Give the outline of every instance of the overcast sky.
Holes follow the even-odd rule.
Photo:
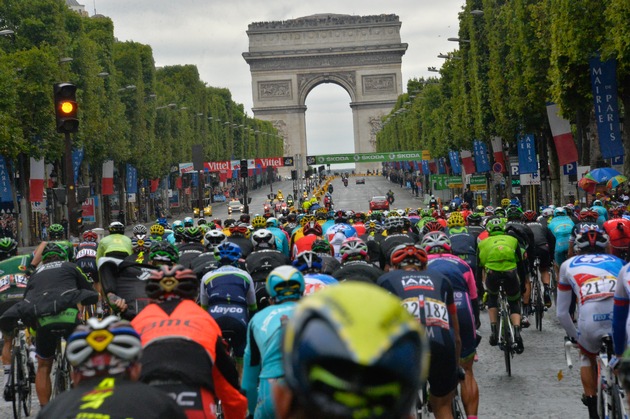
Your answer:
[[[229,88],[235,102],[242,103],[251,117],[253,103],[249,66],[241,55],[248,50],[247,28],[251,22],[284,20],[324,13],[363,15],[397,14],[402,22],[401,41],[408,44],[408,49],[402,60],[403,89],[410,78],[436,76],[426,69],[430,66],[441,67],[443,60],[436,55],[454,50],[458,45],[447,41],[447,37],[456,37],[458,32],[458,15],[465,0],[320,0],[300,1],[290,0],[78,0],[92,16],[95,11],[113,19],[115,36],[121,41],[131,40],[152,46],[156,66],[195,64],[202,80],[212,86]],[[352,118],[349,95],[345,90],[335,84],[323,84],[311,91],[306,102],[308,109],[306,113],[308,148],[309,154],[354,153]]]

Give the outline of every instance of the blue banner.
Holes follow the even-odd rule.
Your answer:
[[[195,189],[198,185],[198,172],[191,172],[191,187],[195,187]]]
[[[421,163],[422,169],[423,174],[427,175],[430,174],[430,170],[429,163],[427,160],[422,160],[422,165]]]
[[[446,170],[443,157],[441,157],[437,159],[438,170],[438,174],[446,174]]]
[[[624,155],[624,150],[620,130],[618,97],[617,92],[616,67],[616,60],[612,59],[605,62],[601,62],[598,56],[589,60],[592,89],[594,100],[595,115],[597,124],[601,154],[604,159],[608,159]]]
[[[126,185],[127,193],[138,193],[137,182],[137,171],[135,167],[130,164],[127,164],[126,167]]]
[[[78,184],[78,180],[79,170],[84,157],[84,150],[82,147],[81,149],[73,150],[72,153],[72,161],[74,177],[74,185]]]
[[[482,173],[489,172],[491,168],[489,162],[487,146],[486,144],[479,140],[474,140],[473,145],[473,152],[475,157],[476,173]]]
[[[538,170],[538,164],[536,156],[535,143],[535,138],[533,134],[527,134],[521,136],[518,140],[518,152],[519,168],[520,174],[527,174],[536,173]]]
[[[12,204],[13,202],[11,183],[8,170],[6,164],[4,157],[0,155],[0,202],[8,202]]]
[[[455,151],[449,151],[449,157],[453,174],[457,174],[457,175],[461,174],[461,165],[459,159],[459,153]]]

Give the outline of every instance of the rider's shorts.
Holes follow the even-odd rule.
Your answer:
[[[534,247],[534,253],[532,261],[536,258],[538,258],[540,262],[540,269],[547,269],[551,267],[552,262],[550,253],[548,245],[543,246],[538,246]]]
[[[457,316],[459,325],[461,342],[462,344],[460,359],[465,359],[470,357],[476,353],[477,342],[476,341],[476,331],[473,311],[470,299],[467,293],[460,291],[454,291],[454,298],[457,309]]]
[[[564,251],[557,251],[554,253],[554,257],[555,261],[558,266],[561,266],[563,262],[567,260],[568,256],[568,250]]]
[[[45,359],[52,358],[55,354],[57,343],[58,336],[62,336],[67,339],[79,323],[78,316],[78,310],[74,308],[69,308],[58,314],[39,318],[36,333],[36,353],[40,358]]]
[[[431,359],[429,371],[428,381],[430,385],[430,394],[439,397],[445,396],[455,389],[458,384],[457,370],[458,364],[456,357],[454,342],[452,345],[445,345],[434,339],[430,339],[430,347]]]
[[[203,419],[216,417],[216,402],[212,392],[206,388],[195,385],[189,385],[179,382],[163,382],[155,381],[148,383],[153,387],[159,388],[175,400],[179,406],[183,409],[186,415],[187,419]]]
[[[224,339],[229,339],[234,352],[234,356],[239,358],[243,357],[246,345],[247,333],[247,326],[240,320],[230,316],[226,315],[214,318],[222,332]]]
[[[586,304],[580,306],[577,329],[578,329],[578,343],[582,349],[592,354],[597,354],[601,347],[601,338],[612,333],[612,305],[610,299],[607,300],[587,302]]]

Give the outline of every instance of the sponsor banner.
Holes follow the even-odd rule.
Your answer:
[[[434,185],[433,189],[436,190],[444,190],[449,189],[449,185],[448,180],[449,180],[449,176],[445,175],[431,175],[431,183]]]
[[[0,201],[2,202],[11,203],[11,208],[13,205],[13,201],[11,183],[8,170],[6,164],[4,157],[0,155]]]
[[[83,209],[82,215],[83,221],[87,223],[96,223],[95,216],[95,208],[97,200],[97,197],[91,197],[86,200],[82,205],[82,211]]]
[[[248,159],[248,169],[255,169],[259,167],[265,169],[268,167],[278,167],[293,166],[294,162],[293,157],[272,157],[268,158]],[[240,160],[228,160],[226,161],[204,162],[204,171],[211,172],[223,172],[231,170],[240,170]],[[186,163],[179,163],[179,172],[182,174],[194,172],[194,168],[193,163],[188,162]]]
[[[473,191],[485,191],[487,188],[487,183],[486,176],[484,175],[473,175],[471,176],[470,177],[470,190]]]
[[[422,150],[422,160],[431,160],[430,150]]]
[[[31,201],[31,208],[32,212],[43,214],[46,213],[46,206],[44,202],[35,201]]]
[[[307,156],[307,161],[308,165],[321,164],[361,163],[382,162],[411,161],[414,160],[424,160],[423,154],[419,151],[403,151],[399,152],[371,153],[341,154],[322,155],[312,156]]]
[[[535,138],[533,134],[521,135],[518,141],[518,151],[519,169],[521,174],[529,174],[537,172],[538,168],[538,164],[535,147]]]
[[[559,115],[559,110],[557,104],[551,102],[547,104],[547,114],[558,157],[559,164],[564,166],[578,160],[578,154],[571,129],[570,122]]]
[[[539,185],[541,184],[541,180],[538,172],[533,172],[535,173],[521,174],[520,177],[520,182],[521,186],[534,185]]]
[[[475,155],[476,172],[481,173],[490,172],[490,166],[489,162],[488,155],[487,145],[483,142],[479,140],[474,140],[473,145],[474,157]]]
[[[449,188],[461,188],[463,187],[463,183],[462,178],[461,176],[448,176],[447,179],[447,183]]]
[[[601,154],[604,159],[609,159],[614,157],[624,155],[624,150],[620,130],[618,97],[617,92],[616,67],[617,67],[616,60],[612,59],[604,62],[600,61],[599,56],[589,60],[591,76],[591,82],[594,101],[594,107],[599,139]]]

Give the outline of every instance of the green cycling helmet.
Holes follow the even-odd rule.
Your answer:
[[[49,226],[48,230],[48,234],[51,240],[58,240],[63,238],[64,232],[64,227],[60,224],[56,224],[56,223]]]
[[[18,245],[17,241],[9,237],[4,237],[0,239],[0,260],[17,255],[17,251]]]
[[[165,263],[170,264],[177,264],[179,260],[179,254],[177,249],[173,245],[166,241],[158,241],[153,243],[150,249],[149,256],[150,261],[156,261]]]
[[[504,219],[500,218],[494,218],[490,220],[489,219],[486,225],[486,229],[488,232],[490,236],[502,234],[505,232],[505,223]]]
[[[45,261],[53,257],[57,257],[68,262],[69,258],[69,254],[68,250],[69,250],[66,246],[61,243],[57,242],[48,242],[44,248],[42,252],[42,260]]]

